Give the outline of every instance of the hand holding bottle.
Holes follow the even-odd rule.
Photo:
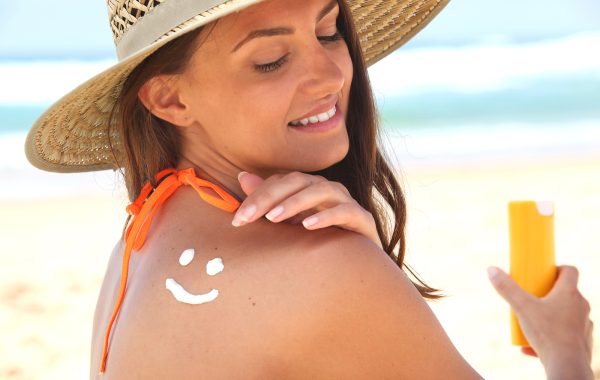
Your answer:
[[[578,276],[578,270],[571,266],[559,266],[558,271],[558,277],[550,292],[542,298],[538,298],[524,291],[504,272],[498,268],[490,266],[489,273],[490,281],[498,293],[508,302],[515,312],[521,327],[532,349],[540,359],[545,368],[548,379],[594,379],[591,367],[593,322],[589,319],[590,305],[577,288]]]

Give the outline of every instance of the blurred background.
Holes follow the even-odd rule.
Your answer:
[[[409,206],[408,261],[430,285],[441,288],[448,298],[430,304],[460,351],[486,379],[545,379],[541,364],[510,345],[508,309],[488,284],[485,269],[488,265],[508,266],[507,201],[522,199],[555,201],[557,263],[577,265],[581,273],[580,288],[592,303],[592,319],[600,320],[600,89],[600,2],[593,0],[499,1],[453,0],[427,28],[399,50],[369,69],[383,124],[382,142],[404,183]],[[0,14],[6,15],[0,28],[0,211],[0,379],[79,379],[89,375],[89,342],[94,306],[109,253],[120,234],[127,202],[119,176],[111,172],[79,174],[46,174],[28,165],[22,151],[27,130],[46,107],[85,80],[116,62],[104,1],[96,0],[66,0],[51,2],[0,0]],[[593,368],[600,379],[599,334],[597,329]]]

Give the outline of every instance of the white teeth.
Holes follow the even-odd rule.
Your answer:
[[[320,114],[317,116],[319,121],[322,122],[323,122],[329,119],[330,117],[328,113],[327,112],[325,113]]]
[[[326,121],[333,117],[337,112],[337,110],[335,106],[333,108],[323,113],[316,115],[297,121],[292,121],[290,124],[294,126],[300,126],[300,125],[304,126],[310,123],[312,124]]]

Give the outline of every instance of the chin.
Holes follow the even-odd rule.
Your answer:
[[[277,153],[278,159],[274,158],[271,160],[276,164],[275,168],[269,164],[274,173],[303,172],[317,172],[328,168],[343,160],[347,155],[349,151],[349,139],[347,133],[344,131],[333,138],[315,143],[298,145],[290,149],[286,149],[285,153],[281,151]]]
[[[297,171],[308,172],[315,172],[323,170],[328,168],[338,163],[344,159],[348,153],[349,149],[348,144],[344,144],[343,146],[339,146],[339,149],[329,150],[321,155],[317,154],[322,152],[310,152],[311,160],[305,160],[301,163],[301,167],[293,169]]]

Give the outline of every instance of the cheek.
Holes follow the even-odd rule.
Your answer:
[[[231,143],[241,140],[240,137],[256,139],[264,134],[274,134],[273,126],[280,126],[285,119],[285,113],[289,104],[290,84],[271,81],[267,82],[249,81],[247,75],[221,75],[205,80],[203,87],[199,88],[195,96],[196,113],[198,118],[210,134],[215,133],[227,138]]]
[[[337,62],[339,62],[339,66],[344,76],[345,80],[343,88],[343,103],[347,106],[349,99],[349,94],[352,83],[353,75],[353,64],[347,48],[344,48],[342,52],[337,56]]]
[[[221,79],[212,95],[205,99],[207,103],[204,107],[199,103],[199,117],[203,122],[203,128],[210,137],[211,144],[216,147],[218,151],[235,161],[242,160],[249,164],[257,166],[264,166],[264,158],[272,162],[274,157],[281,155],[281,147],[285,145],[286,134],[286,117],[290,102],[290,88],[294,87],[285,81],[281,83],[277,81],[249,82],[248,78],[232,76],[227,79]],[[208,116],[203,114],[204,110],[208,112]]]
[[[263,80],[249,81],[242,76],[234,85],[231,90],[235,98],[234,102],[235,118],[243,123],[247,132],[253,134],[268,134],[273,138],[273,133],[285,132],[286,118],[296,86],[290,78],[286,77],[282,77],[277,80]]]

